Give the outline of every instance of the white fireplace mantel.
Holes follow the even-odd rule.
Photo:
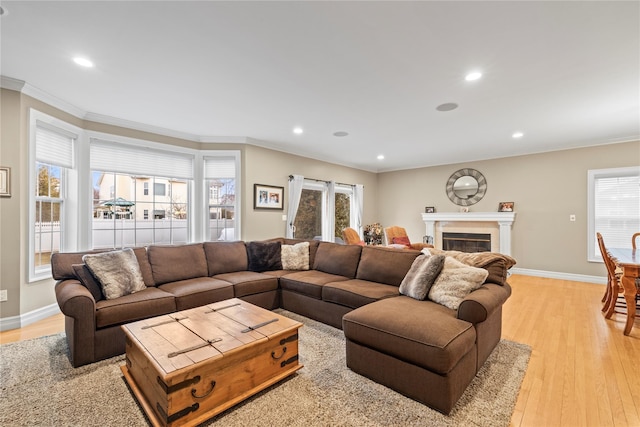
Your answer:
[[[426,226],[426,235],[436,237],[436,222],[497,222],[499,226],[499,242],[500,253],[511,255],[511,228],[516,216],[516,212],[445,212],[441,213],[422,213],[422,218]]]

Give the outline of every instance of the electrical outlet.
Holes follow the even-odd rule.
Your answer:
[[[7,290],[0,290],[0,302],[4,302],[8,300]]]
[[[576,215],[574,214],[572,214],[568,217],[571,219],[568,219],[572,222],[575,222],[576,220]]]

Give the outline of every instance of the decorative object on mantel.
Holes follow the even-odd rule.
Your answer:
[[[378,223],[374,223],[365,226],[363,231],[365,244],[370,245],[382,245],[382,241],[383,231],[382,226]]]
[[[501,212],[513,212],[514,210],[514,202],[500,202],[499,204],[498,211]]]
[[[435,207],[425,207],[425,213],[435,213]]]
[[[284,187],[266,185],[258,184],[254,184],[254,209],[283,210],[284,192]]]
[[[460,212],[464,213],[468,213],[469,212],[469,208],[467,207],[461,207],[460,210]]]
[[[487,187],[487,182],[484,176],[477,170],[469,168],[465,168],[457,171],[451,175],[446,184],[446,189],[447,195],[452,202],[460,206],[469,206],[477,203],[484,197]]]

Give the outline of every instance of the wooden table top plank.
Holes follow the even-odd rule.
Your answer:
[[[154,322],[144,322],[144,325],[136,325],[135,328],[139,330],[136,335],[159,366],[166,372],[171,372],[191,365],[207,359],[221,357],[221,353],[209,345],[205,347],[169,357],[170,354],[183,351],[189,348],[204,344],[204,340],[184,326],[182,322],[188,321],[189,313],[173,313],[173,314],[156,318]]]
[[[225,315],[234,319],[248,327],[256,327],[255,331],[260,333],[267,337],[279,333],[283,331],[300,325],[300,323],[265,309],[256,310],[243,306],[237,306],[226,310]],[[260,326],[262,323],[271,322]],[[277,319],[274,323],[270,321]]]
[[[245,337],[241,340],[237,338],[238,332],[243,326],[219,313],[200,310],[191,314],[190,317],[182,322],[185,326],[206,340],[216,340],[216,342],[212,342],[212,346],[222,353],[226,352],[263,338],[260,334],[255,334]]]

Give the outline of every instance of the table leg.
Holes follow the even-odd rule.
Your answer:
[[[624,335],[629,335],[633,327],[636,313],[636,302],[635,302],[637,291],[635,281],[640,272],[640,268],[636,267],[625,266],[621,280],[624,291],[624,296],[627,308],[627,318],[624,331]]]

